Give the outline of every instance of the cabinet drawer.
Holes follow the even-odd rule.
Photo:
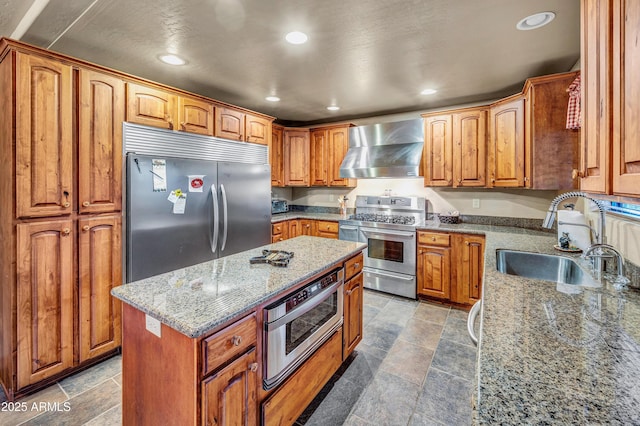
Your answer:
[[[362,270],[363,264],[363,254],[362,252],[350,259],[345,262],[345,282],[358,273]]]
[[[450,235],[441,233],[424,232],[420,231],[418,234],[418,244],[424,244],[442,246],[450,246]]]
[[[319,232],[330,233],[336,233],[336,235],[339,231],[338,224],[337,222],[325,221],[317,221],[317,228]]]
[[[228,360],[239,354],[244,352],[248,348],[256,344],[257,338],[257,328],[256,313],[253,313],[222,330],[203,340],[203,375],[207,374]]]
[[[280,234],[283,233],[284,228],[287,227],[288,230],[288,224],[285,220],[284,222],[276,223],[272,224],[272,235]]]

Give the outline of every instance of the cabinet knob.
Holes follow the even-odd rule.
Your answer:
[[[354,264],[354,268],[358,268],[360,265],[360,263],[359,262],[355,262]]]
[[[572,172],[571,176],[574,180],[578,178],[583,178],[584,176],[584,174],[580,171],[577,169],[573,169]]]
[[[433,241],[436,241],[436,237],[431,237],[432,242]]]
[[[88,225],[84,225],[82,229],[84,230],[82,231],[89,231],[90,227]]]
[[[352,294],[352,290],[347,290],[346,293],[347,297],[348,296]]]
[[[469,246],[470,244],[471,243],[467,241],[465,242],[466,246]]]
[[[304,226],[307,228],[308,228],[311,226],[308,224]]]
[[[65,236],[70,234],[70,228],[63,228],[62,232],[63,236],[64,234]]]
[[[85,201],[81,204],[85,207],[89,207],[90,206],[90,202],[89,201]]]
[[[62,204],[64,208],[66,208],[70,207],[70,203],[68,201],[66,202],[65,202]]]
[[[248,369],[252,372],[256,372],[258,368],[258,363],[256,362],[249,364]]]
[[[232,343],[234,346],[238,346],[240,345],[242,340],[241,336],[236,335],[232,337]]]

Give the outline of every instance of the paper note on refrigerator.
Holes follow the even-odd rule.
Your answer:
[[[187,195],[186,193],[182,193],[173,205],[173,214],[184,214],[185,212],[186,205]]]
[[[163,192],[167,190],[166,177],[166,160],[162,159],[152,159],[152,170],[150,170],[153,176],[153,191],[158,192]]]

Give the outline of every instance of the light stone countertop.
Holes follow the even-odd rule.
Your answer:
[[[300,219],[323,220],[332,221],[336,222],[340,220],[347,219],[348,215],[346,216],[342,216],[338,214],[328,213],[305,212],[299,211],[290,211],[292,212],[273,214],[271,219],[271,223],[276,223],[288,220],[295,219]]]
[[[499,424],[512,425],[535,424],[625,424],[640,424],[640,291],[632,289],[618,291],[606,280],[601,288],[569,287],[579,292],[574,293],[555,283],[502,274],[496,270],[496,249],[503,248],[551,254],[565,254],[555,250],[556,235],[534,230],[468,224],[450,225],[429,222],[419,229],[484,234],[486,238],[481,327],[477,361],[477,392],[475,396],[474,424]],[[586,263],[577,255],[570,255],[586,268]]]
[[[301,236],[211,261],[180,269],[117,287],[112,290],[112,295],[189,337],[196,338],[237,317],[333,265],[344,261],[365,248],[367,244],[315,237]],[[249,264],[249,258],[261,255],[263,249],[281,250],[293,252],[294,256],[287,267],[278,267],[265,264]]]

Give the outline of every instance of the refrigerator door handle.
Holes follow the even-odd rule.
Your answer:
[[[220,251],[224,251],[226,245],[227,239],[228,224],[227,205],[228,205],[226,191],[224,187],[224,184],[220,184],[220,188],[222,196],[223,211],[224,223],[222,241]]]
[[[214,183],[211,186],[212,203],[213,207],[213,218],[212,216],[213,223],[213,234],[211,244],[211,249],[212,253],[216,253],[217,242],[218,240],[219,223],[218,219],[219,215],[219,208],[218,206],[217,191]]]

